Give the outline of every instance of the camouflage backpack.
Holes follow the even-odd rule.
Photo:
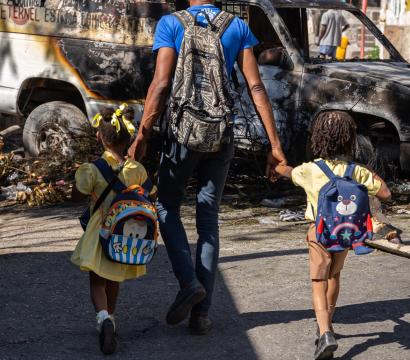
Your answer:
[[[230,90],[230,83],[226,68],[223,49],[220,38],[235,16],[221,10],[211,21],[206,13],[202,12],[207,20],[207,27],[198,26],[196,18],[198,14],[194,17],[189,11],[183,10],[174,13],[184,27],[185,31],[178,58],[169,105],[168,114],[170,135],[178,142],[190,149],[201,152],[215,152],[221,149],[222,144],[229,142],[231,138],[233,101]]]

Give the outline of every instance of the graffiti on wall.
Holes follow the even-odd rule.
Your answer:
[[[6,31],[41,35],[62,36],[136,45],[151,45],[156,22],[165,13],[172,11],[170,4],[163,2],[145,2],[125,0],[5,0],[0,0],[0,31]]]

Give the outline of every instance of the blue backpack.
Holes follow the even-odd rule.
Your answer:
[[[330,180],[327,184],[322,187],[319,193],[318,209],[316,219],[316,231],[317,241],[321,243],[329,252],[339,252],[343,251],[347,248],[352,249],[358,255],[371,253],[374,250],[368,247],[363,243],[367,239],[372,240],[373,233],[368,193],[367,188],[363,185],[353,180],[352,176],[356,165],[350,162],[343,177],[335,175],[323,160],[320,160],[315,163]]]

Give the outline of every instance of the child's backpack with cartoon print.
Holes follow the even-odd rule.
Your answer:
[[[364,240],[368,239],[372,239],[373,234],[368,193],[365,186],[354,181],[352,177],[355,169],[355,164],[349,163],[343,177],[335,175],[322,159],[314,163],[326,174],[330,181],[320,190],[316,220],[316,233],[318,242],[325,246],[329,252],[338,252],[343,251],[347,248],[352,248],[357,255],[368,254],[374,250],[364,245]]]
[[[157,229],[157,214],[156,209],[149,199],[149,194],[152,189],[152,182],[148,179],[144,184],[127,187],[118,179],[115,181],[116,174],[104,159],[99,159],[94,163],[108,183],[114,180],[113,190],[117,193],[112,202],[108,212],[103,221],[99,236],[101,245],[107,258],[115,262],[130,265],[143,265],[149,263],[152,259],[156,251],[158,234]]]

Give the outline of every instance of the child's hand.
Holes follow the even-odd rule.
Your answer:
[[[280,164],[275,167],[275,172],[284,177],[291,178],[291,173],[293,169],[292,167],[286,165],[282,165]]]

